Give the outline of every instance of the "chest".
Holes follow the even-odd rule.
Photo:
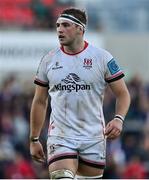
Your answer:
[[[99,67],[101,66],[97,64],[97,60],[96,59],[89,56],[88,57],[72,56],[74,57],[65,58],[63,57],[55,59],[53,61],[47,68],[47,75],[49,82],[49,84],[57,84],[62,82],[67,84],[72,83],[78,83],[80,82],[89,83],[89,84],[98,82],[103,75],[102,74],[102,70],[101,72],[102,67]]]

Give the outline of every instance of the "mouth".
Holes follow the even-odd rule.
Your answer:
[[[57,37],[61,40],[63,40],[65,37],[66,36],[60,35]]]

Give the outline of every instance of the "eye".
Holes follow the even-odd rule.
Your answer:
[[[63,26],[65,27],[69,27],[72,26],[68,23],[63,23]]]
[[[59,23],[56,23],[56,24],[57,29],[60,25]]]

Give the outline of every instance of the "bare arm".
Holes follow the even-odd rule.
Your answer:
[[[44,123],[46,114],[47,106],[48,89],[44,87],[39,86],[37,85],[35,90],[35,94],[33,100],[31,108],[30,119],[30,137],[36,137],[40,136],[40,134],[43,124]]]
[[[125,117],[129,108],[130,102],[130,96],[127,88],[125,83],[123,79],[122,79],[115,81],[109,84],[110,87],[112,91],[115,95],[116,97],[116,101],[115,114],[122,115],[120,116]],[[109,122],[106,127],[105,131],[105,135],[109,138],[113,139],[119,136],[122,130],[122,122],[115,118]]]
[[[125,117],[129,108],[130,102],[130,96],[127,88],[125,83],[123,79],[120,79],[120,80],[110,83],[109,85],[113,93],[115,94],[116,98],[116,107],[115,114],[119,114],[123,116],[124,117]]]
[[[30,119],[30,138],[37,138],[37,141],[30,141],[30,153],[33,159],[40,162],[45,162],[45,156],[42,145],[38,139],[38,138],[40,135],[45,119],[47,107],[47,106],[48,88],[42,87],[37,85],[36,88],[35,93],[32,104],[31,108]]]

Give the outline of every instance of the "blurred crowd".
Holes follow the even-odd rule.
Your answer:
[[[0,89],[0,159],[0,178],[14,179],[29,178],[27,179],[36,178],[48,178],[47,165],[33,162],[29,153],[29,117],[30,109],[34,92],[34,85],[30,80],[23,83],[14,75],[10,75],[5,78],[1,84]],[[107,166],[104,174],[104,178],[132,178],[136,179],[149,178],[149,108],[149,84],[144,82],[137,74],[127,82],[128,87],[131,95],[132,102],[124,124],[124,129],[120,138],[113,141],[108,141],[107,154]],[[115,98],[110,90],[108,88],[105,95],[104,108],[106,122],[113,118]],[[46,153],[46,136],[48,125],[48,120],[50,111],[50,107],[47,115],[47,119],[44,126],[41,137],[41,141],[43,144]]]
[[[134,77],[130,79],[127,83],[128,88],[131,96],[131,103],[130,108],[126,117],[124,124],[123,132],[120,138],[113,141],[108,141],[107,156],[107,166],[104,177],[108,179],[111,178],[135,179],[140,179],[149,178],[149,121],[149,84],[144,82],[139,75],[134,75]],[[114,109],[115,99],[109,89],[108,89],[106,93],[104,107],[106,120],[110,120],[114,115]]]
[[[89,22],[87,28],[93,31],[120,32],[149,32],[149,0],[126,0],[119,3],[119,0],[112,0],[111,4],[109,0],[93,0],[91,1],[87,0],[83,1],[75,0],[0,0],[0,28],[9,30],[9,29],[32,30],[55,30],[55,22],[59,13],[64,9],[70,6],[76,6],[87,10]]]
[[[35,29],[38,30],[46,30],[46,29],[50,30],[55,29],[55,22],[57,17],[62,10],[70,6],[71,6],[75,5],[73,0],[12,0],[0,0],[0,28],[3,29],[10,29],[31,30]]]

